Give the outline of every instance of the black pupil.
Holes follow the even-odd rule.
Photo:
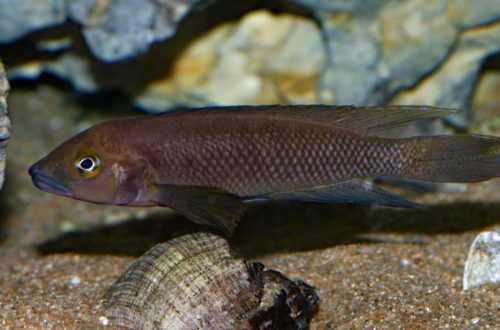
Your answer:
[[[80,167],[86,170],[88,170],[92,168],[94,164],[94,162],[93,160],[89,158],[84,158],[80,163]]]

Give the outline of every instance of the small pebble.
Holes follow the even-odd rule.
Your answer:
[[[465,266],[463,278],[463,289],[465,290],[488,283],[500,283],[500,233],[494,232],[481,232],[475,239],[470,249]]]
[[[77,285],[81,283],[81,279],[77,276],[73,276],[71,279],[71,284],[73,285]]]
[[[109,324],[109,320],[106,317],[102,316],[100,318],[99,316],[99,321],[100,321],[102,325],[107,326]]]
[[[77,228],[74,222],[70,220],[66,221],[63,221],[60,226],[61,233],[65,233],[74,232],[78,229]]]

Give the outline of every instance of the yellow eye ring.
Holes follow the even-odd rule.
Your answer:
[[[99,156],[92,150],[82,150],[77,156],[74,162],[74,169],[76,170],[77,174],[85,178],[92,178],[99,174],[102,164]]]

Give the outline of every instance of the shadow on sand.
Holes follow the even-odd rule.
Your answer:
[[[234,236],[230,238],[231,244],[244,256],[255,257],[276,252],[290,252],[311,250],[358,242],[371,242],[365,237],[366,233],[439,234],[454,233],[480,229],[500,222],[500,203],[458,203],[444,204],[421,209],[399,209],[352,204],[324,204],[281,201],[274,201],[251,206],[239,225]],[[97,227],[89,231],[66,233],[55,239],[38,245],[37,249],[42,255],[69,252],[87,254],[106,254],[139,256],[156,244],[187,233],[199,231],[208,231],[217,232],[213,228],[192,223],[181,216],[173,214],[165,216],[154,215],[142,220],[129,220],[119,224]]]

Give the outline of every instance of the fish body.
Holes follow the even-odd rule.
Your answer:
[[[329,202],[360,202],[409,207],[417,205],[360,180],[381,176],[398,177],[437,182],[467,182],[483,180],[500,175],[500,138],[484,136],[446,136],[391,139],[380,137],[378,133],[419,119],[443,116],[455,112],[449,109],[413,106],[371,107],[331,106],[251,106],[204,108],[139,118],[108,121],[97,125],[69,139],[29,169],[35,186],[49,192],[97,203],[137,206],[169,206],[195,221],[213,224],[226,231],[232,231],[244,211],[247,202],[258,199],[279,198]]]

